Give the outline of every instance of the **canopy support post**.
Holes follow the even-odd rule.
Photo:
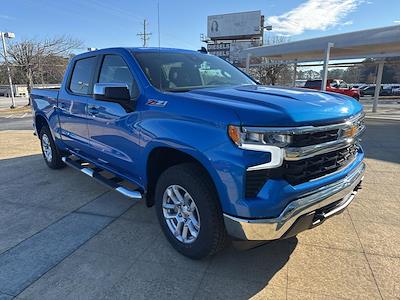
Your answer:
[[[293,77],[293,87],[296,87],[297,69],[297,59],[296,59],[294,64]]]
[[[249,74],[250,66],[250,61],[251,55],[252,54],[248,53],[246,59],[246,73]]]
[[[328,73],[328,68],[330,57],[330,53],[331,49],[334,45],[334,43],[329,42],[327,45],[326,50],[325,48],[323,67],[322,77],[321,86],[321,90],[324,91],[326,90]]]
[[[372,111],[374,113],[378,112],[377,111],[379,95],[380,94],[382,78],[384,65],[385,62],[384,61],[380,61],[378,64],[378,68],[376,78],[376,85],[374,95]]]

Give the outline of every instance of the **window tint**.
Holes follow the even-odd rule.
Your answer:
[[[244,74],[224,60],[212,55],[204,54],[197,52],[136,52],[135,57],[152,85],[163,90],[179,92],[202,88],[235,85],[254,85],[255,83]]]
[[[305,87],[317,88],[321,88],[321,80],[311,80],[313,81],[308,81],[305,83]]]
[[[102,65],[98,82],[101,83],[123,83],[127,84],[130,94],[131,98],[134,98],[138,93],[133,77],[128,67],[124,61],[121,56],[115,55],[105,55]]]
[[[79,94],[90,94],[89,89],[91,78],[93,74],[96,63],[96,57],[91,57],[76,61],[72,75],[69,88],[73,92]]]

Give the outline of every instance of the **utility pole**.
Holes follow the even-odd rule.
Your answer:
[[[143,42],[143,47],[147,47],[147,42],[152,34],[153,33],[149,33],[145,30],[148,28],[146,28],[148,24],[146,19],[144,19],[143,26],[143,32],[137,34]]]
[[[11,73],[8,61],[7,54],[6,43],[5,38],[7,38],[11,39],[15,37],[15,34],[11,32],[0,32],[2,40],[3,49],[4,57],[5,64],[7,69],[10,91],[12,103],[13,104],[9,107],[11,108],[15,108],[14,92],[13,87],[11,75]]]

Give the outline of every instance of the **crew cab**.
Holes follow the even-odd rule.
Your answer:
[[[360,91],[358,88],[354,88],[352,87],[342,80],[336,79],[327,79],[326,91],[342,94],[349,96],[357,100],[359,100],[360,96]],[[307,80],[304,86],[304,88],[320,90],[321,86],[322,80]]]
[[[69,165],[128,197],[132,201],[145,201],[148,207],[154,206],[163,232],[173,247],[182,254],[195,259],[212,255],[224,247],[228,240],[263,241],[288,238],[321,224],[326,219],[341,212],[352,202],[364,176],[364,154],[358,140],[364,129],[362,106],[352,98],[340,94],[302,89],[261,86],[243,72],[218,57],[196,51],[161,48],[111,48],[84,53],[73,57],[68,66],[60,89],[33,89],[31,94],[34,129],[40,140],[45,163],[51,168],[56,169]]]

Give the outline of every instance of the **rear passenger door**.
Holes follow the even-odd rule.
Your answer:
[[[97,57],[94,56],[83,58],[75,61],[70,74],[69,78],[65,83],[65,88],[60,91],[58,102],[59,117],[61,130],[61,136],[66,145],[72,150],[81,154],[86,154],[89,150],[87,116],[87,108],[88,100],[91,99],[93,79],[97,63]]]
[[[88,124],[90,144],[98,164],[102,165],[113,171],[131,177],[129,178],[138,179],[137,166],[138,153],[140,152],[139,137],[139,128],[136,126],[139,119],[139,114],[135,109],[135,103],[139,95],[139,90],[133,75],[123,57],[118,54],[108,54],[100,57],[100,65],[97,77],[95,82],[102,83],[121,83],[127,85],[130,93],[130,103],[134,109],[131,110],[124,108],[120,103],[100,100],[91,98],[88,104]]]

